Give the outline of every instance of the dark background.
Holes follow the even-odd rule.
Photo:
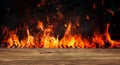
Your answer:
[[[120,4],[119,0],[103,0],[104,1],[104,5],[102,5],[102,0],[46,0],[47,1],[43,0],[0,0],[0,13],[1,11],[0,18],[0,27],[5,26],[9,27],[10,29],[14,29],[18,26],[23,25],[27,22],[29,27],[30,25],[31,27],[32,23],[31,19],[38,19],[44,21],[43,23],[46,23],[46,16],[52,17],[52,16],[56,15],[58,11],[62,12],[63,16],[64,14],[65,20],[62,21],[64,21],[71,19],[73,21],[79,16],[82,18],[79,20],[84,22],[80,22],[81,26],[81,27],[82,28],[77,30],[82,30],[81,33],[85,33],[84,29],[87,29],[87,33],[85,35],[90,34],[88,33],[92,31],[91,30],[97,27],[102,31],[103,31],[106,23],[110,22],[110,26],[109,31],[111,35],[112,39],[120,39],[120,23],[119,25],[120,19],[120,8],[119,4]],[[115,15],[113,16],[105,9],[109,9],[113,11],[114,11]],[[88,15],[90,16],[90,20],[86,20],[85,18],[87,14]],[[93,9],[93,4],[96,3],[96,7],[97,8]],[[36,6],[40,3],[42,3],[43,4],[39,7]],[[92,29],[88,27],[94,24]],[[58,24],[58,27],[63,25],[62,24],[61,22],[59,26]],[[89,23],[86,21],[89,21],[93,23]],[[64,34],[62,33],[55,33],[58,34]],[[60,29],[56,28],[59,30],[62,30]],[[59,9],[59,10],[57,9],[58,7]],[[69,17],[69,19],[66,18]],[[30,20],[31,22],[29,22]],[[63,22],[65,23],[67,22]]]

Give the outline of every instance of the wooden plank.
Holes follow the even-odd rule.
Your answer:
[[[44,48],[40,49],[16,49],[18,48],[12,49],[8,49],[0,48],[0,65],[120,65],[120,49],[42,49]]]

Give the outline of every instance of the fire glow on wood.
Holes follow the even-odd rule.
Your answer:
[[[112,40],[109,32],[109,28],[111,25],[111,20],[106,20],[106,18],[100,18],[105,20],[98,21],[100,20],[98,15],[96,15],[95,11],[100,9],[98,7],[99,5],[104,6],[104,0],[100,0],[100,3],[95,2],[91,3],[88,1],[88,2],[86,5],[85,3],[86,6],[90,6],[91,4],[90,12],[87,13],[87,9],[83,8],[85,7],[80,7],[84,5],[78,5],[77,5],[73,7],[73,10],[75,11],[70,11],[71,10],[68,6],[71,6],[75,4],[80,4],[80,2],[84,3],[83,2],[83,0],[79,0],[81,2],[76,1],[68,0],[64,0],[59,1],[55,0],[42,0],[38,3],[37,3],[35,7],[33,8],[32,12],[35,12],[34,15],[30,13],[32,11],[28,8],[29,9],[26,9],[25,17],[23,16],[22,20],[19,22],[17,23],[20,25],[15,26],[15,28],[11,28],[8,26],[2,25],[1,28],[2,33],[1,37],[1,42],[0,46],[2,47],[11,48],[120,48],[120,40]],[[108,12],[110,17],[115,16],[115,12],[112,9],[104,7],[105,11],[102,12],[103,16],[107,15]],[[107,21],[102,25],[101,26],[103,31],[101,32],[99,21],[100,22],[102,21]],[[50,8],[52,8],[51,6],[55,7],[55,13],[52,9],[52,14]],[[68,5],[63,3],[67,3],[68,1]],[[12,4],[13,3],[15,2],[12,0]],[[70,10],[68,11],[65,10]],[[83,12],[85,13],[80,13]],[[75,2],[79,2],[77,3]],[[89,3],[89,5],[87,5],[88,4]],[[98,12],[97,14],[99,14]],[[21,24],[19,24],[20,22]],[[84,11],[81,11],[82,10]],[[69,12],[71,13],[68,13]]]

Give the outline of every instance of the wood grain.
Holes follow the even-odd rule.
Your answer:
[[[8,49],[0,48],[0,65],[120,65],[120,49],[43,49],[45,48],[39,49],[16,49],[18,48],[12,49]]]

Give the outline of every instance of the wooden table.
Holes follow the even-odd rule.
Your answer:
[[[17,49],[19,48],[10,49],[0,48],[0,65],[120,65],[120,49],[43,49],[45,48],[39,49],[41,48],[37,49]]]

